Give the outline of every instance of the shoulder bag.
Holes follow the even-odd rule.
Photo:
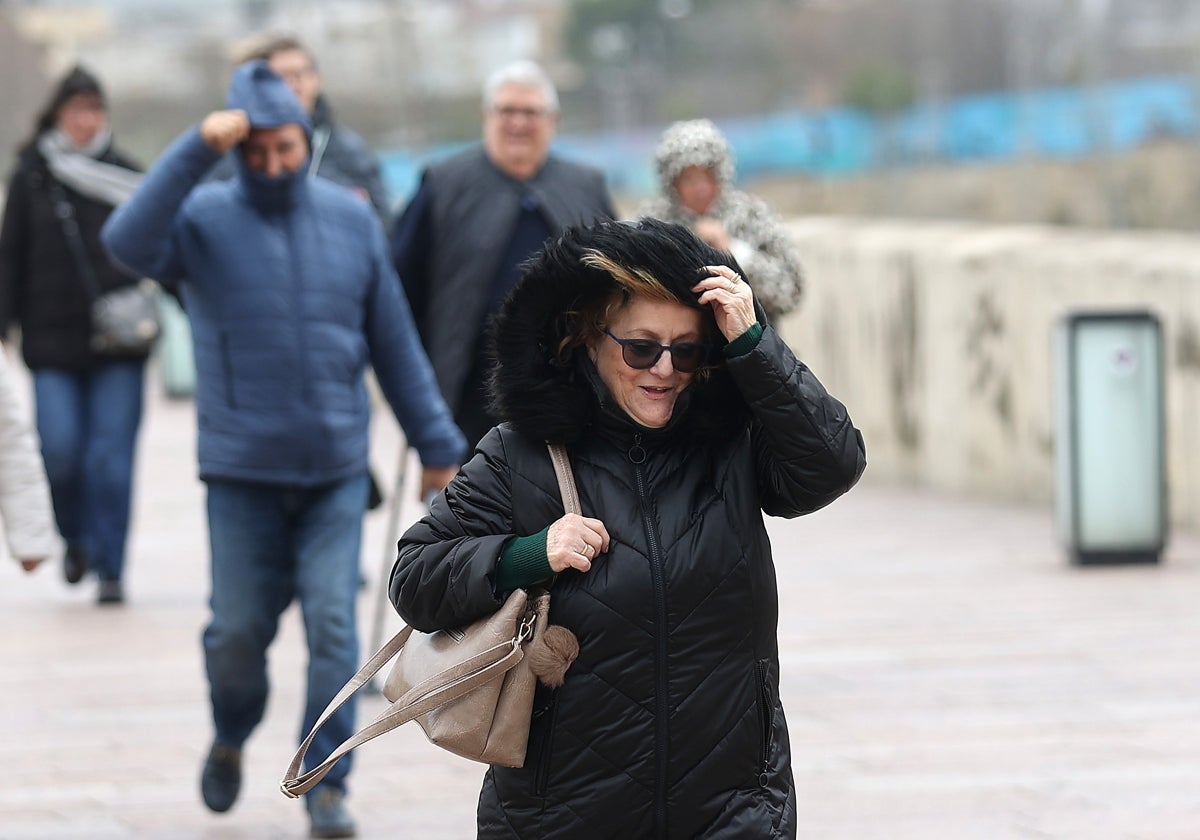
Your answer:
[[[151,280],[145,279],[102,293],[80,233],[74,206],[67,197],[63,188],[53,177],[47,177],[47,188],[68,244],[73,261],[91,299],[91,349],[96,353],[121,355],[149,351],[161,330],[156,284]]]
[[[562,684],[565,672],[578,653],[578,642],[568,629],[548,625],[550,593],[543,589],[514,591],[497,612],[468,626],[426,634],[405,626],[357,672],[329,703],[291,761],[280,788],[288,798],[297,798],[315,787],[337,761],[358,746],[415,719],[432,743],[460,756],[489,764],[518,767],[524,764],[537,680],[553,688]],[[339,707],[367,683],[392,659],[396,660],[384,684],[383,694],[391,703],[376,719],[338,746],[324,761],[301,774],[304,757],[317,731]],[[580,513],[579,500],[566,451],[562,446],[549,445],[566,513]]]

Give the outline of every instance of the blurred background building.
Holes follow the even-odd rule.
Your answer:
[[[1051,499],[1056,441],[1051,339],[1063,314],[1080,310],[1148,310],[1163,319],[1171,520],[1200,528],[1200,441],[1192,432],[1200,398],[1200,249],[1191,233],[1200,226],[1200,0],[336,0],[40,0],[0,0],[1,144],[10,150],[25,136],[54,76],[81,60],[105,80],[121,144],[149,165],[176,134],[221,103],[234,58],[253,36],[286,30],[312,47],[335,112],[379,150],[395,201],[407,199],[422,164],[480,136],[480,83],[491,69],[520,57],[540,60],[558,81],[564,109],[559,151],[604,167],[621,211],[629,213],[654,189],[653,150],[662,129],[674,119],[714,118],[735,147],[741,184],[784,214],[810,275],[804,305],[780,327],[849,405],[870,443],[873,477],[1024,501]]]
[[[650,160],[655,137],[672,120],[707,115],[723,126],[737,150],[740,176],[785,212],[933,216],[1062,224],[1192,228],[1200,222],[1200,159],[1196,152],[1200,79],[1200,0],[574,0],[209,0],[9,0],[0,3],[0,54],[5,73],[0,139],[8,148],[20,140],[51,78],[77,59],[94,69],[109,85],[116,131],[147,164],[178,131],[220,101],[233,57],[245,39],[267,30],[293,32],[318,55],[326,89],[341,119],[361,132],[383,155],[394,195],[405,198],[422,162],[479,135],[479,86],[489,70],[509,60],[530,56],[549,67],[563,91],[562,148],[607,168],[616,193],[631,203],[654,188]]]

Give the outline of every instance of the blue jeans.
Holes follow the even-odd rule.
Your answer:
[[[362,520],[367,498],[367,474],[315,488],[210,479],[206,485],[211,554],[211,621],[202,635],[217,743],[240,747],[263,717],[268,695],[266,651],[276,634],[280,616],[294,598],[299,601],[308,648],[307,695],[300,737],[304,738],[330,700],[357,671],[359,654],[356,619]],[[330,718],[309,748],[307,767],[318,764],[355,731],[355,706],[351,700]],[[335,766],[321,783],[343,791],[352,760],[348,755]]]
[[[101,580],[118,580],[122,577],[130,516],[135,445],[143,408],[144,362],[112,362],[88,371],[41,369],[33,371],[34,393],[38,431],[58,528],[67,543],[82,550]]]

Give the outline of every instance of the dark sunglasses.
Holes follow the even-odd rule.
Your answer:
[[[709,344],[694,342],[683,342],[671,345],[664,345],[648,339],[622,339],[615,336],[606,328],[604,333],[622,347],[622,359],[629,367],[640,370],[652,368],[659,360],[665,351],[670,351],[672,367],[678,372],[691,373],[705,365],[709,359],[713,348]]]

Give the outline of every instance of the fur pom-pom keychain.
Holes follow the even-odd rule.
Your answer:
[[[574,633],[568,629],[559,625],[549,625],[542,634],[527,645],[524,652],[531,672],[537,677],[540,682],[550,688],[558,688],[563,684],[566,672],[579,653],[579,643]]]

